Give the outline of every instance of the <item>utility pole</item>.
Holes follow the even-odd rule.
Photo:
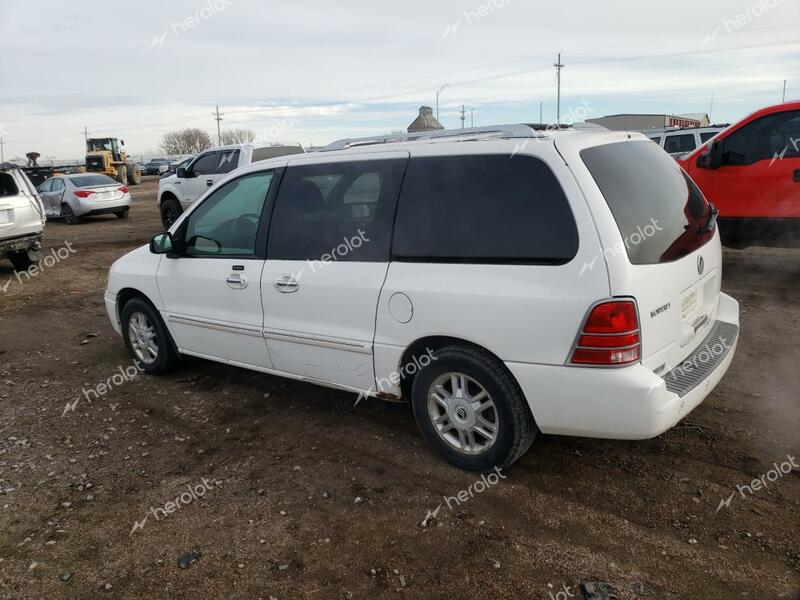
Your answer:
[[[88,129],[85,125],[83,133],[81,134],[84,136],[85,140],[85,145],[88,152]]]
[[[436,120],[439,121],[439,97],[442,91],[450,85],[450,84],[446,83],[437,90],[436,95]]]
[[[786,88],[787,80],[784,80],[783,85],[783,91],[782,102],[785,102],[786,92]]]
[[[543,101],[540,101],[539,121],[540,124],[543,124]]]
[[[557,88],[557,117],[556,124],[560,124],[560,108],[561,86],[561,69],[566,66],[561,63],[561,52],[559,52],[557,62],[553,64],[556,68]]]
[[[225,114],[219,112],[219,107],[220,106],[216,105],[216,112],[211,114],[215,115],[215,120],[217,121],[218,137],[218,145],[222,146],[221,137],[221,133],[220,122],[223,120],[222,117]]]
[[[709,113],[709,117],[712,122],[713,122],[713,113],[714,99],[714,95],[712,92],[711,99]]]
[[[465,117],[466,110],[465,105],[462,105],[461,116],[460,118],[462,123],[462,129],[465,128],[465,124],[466,116]]]
[[[470,109],[470,117],[471,127],[474,127],[474,115],[475,109],[474,107]]]
[[[1,136],[0,138],[0,163],[4,163],[4,156],[3,147],[5,143],[3,138]]]

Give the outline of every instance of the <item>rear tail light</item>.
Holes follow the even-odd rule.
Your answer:
[[[86,198],[95,193],[92,191],[82,190],[78,190],[74,192],[74,196],[81,198]]]
[[[636,305],[633,300],[611,300],[597,304],[593,307],[579,335],[577,343],[570,360],[571,364],[581,364],[599,366],[609,366],[622,365],[638,362],[641,357],[641,340]]]
[[[129,192],[129,190],[127,187],[123,186],[119,188],[118,187],[118,191],[122,192],[123,194]]]

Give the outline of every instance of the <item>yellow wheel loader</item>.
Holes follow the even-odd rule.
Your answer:
[[[116,138],[87,138],[86,168],[87,172],[98,172],[106,174],[124,185],[137,185],[141,183],[141,174],[137,166],[123,149],[124,141]]]

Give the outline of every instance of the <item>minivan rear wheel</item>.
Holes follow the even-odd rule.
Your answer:
[[[419,429],[429,445],[448,462],[461,469],[482,472],[505,468],[511,465],[527,451],[535,438],[537,428],[521,389],[506,368],[488,353],[470,347],[451,346],[435,351],[434,358],[414,379],[412,390],[412,401],[414,413]]]

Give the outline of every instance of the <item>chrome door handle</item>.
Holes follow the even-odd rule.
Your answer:
[[[283,275],[274,280],[274,286],[277,291],[284,293],[291,293],[296,291],[299,287],[299,283],[295,277],[291,275]]]
[[[249,284],[247,278],[243,275],[239,273],[235,273],[230,275],[226,278],[226,282],[229,287],[236,289],[242,289],[246,288]]]

